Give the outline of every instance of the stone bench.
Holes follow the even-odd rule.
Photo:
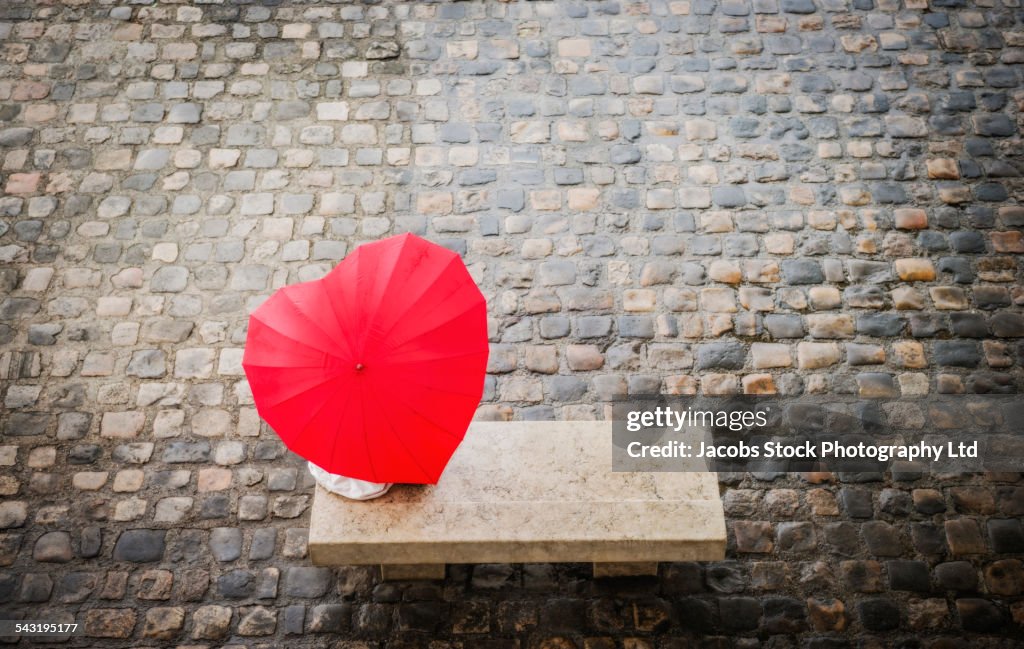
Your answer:
[[[474,422],[437,486],[397,485],[384,497],[366,502],[348,500],[317,487],[311,514],[309,552],[314,565],[381,565],[384,579],[443,578],[446,563],[593,562],[596,576],[654,574],[660,561],[720,560],[725,557],[726,531],[716,475],[704,471],[635,473],[612,472],[612,422]]]

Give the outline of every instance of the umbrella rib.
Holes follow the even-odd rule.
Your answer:
[[[309,429],[309,425],[330,402],[325,400],[321,405],[317,407],[315,411],[306,423],[306,424],[292,440],[294,445]],[[266,407],[275,407],[306,392],[310,391],[305,389],[305,391],[280,402]],[[257,403],[257,409],[259,409],[259,405]]]
[[[330,299],[328,287],[321,279],[318,285],[331,311],[334,315],[336,321],[339,325],[340,330],[350,351],[354,354],[356,348],[349,336],[349,333],[335,305],[335,300]]]
[[[364,447],[366,451],[367,462],[370,468],[370,471],[373,477],[372,481],[377,482],[377,473],[373,464],[372,455],[370,451],[367,429],[366,428],[366,398],[363,381],[358,381],[357,383],[360,395],[359,404],[362,415]]]
[[[280,400],[265,405],[268,407],[276,407],[303,395],[310,391],[319,387],[337,378],[337,372],[329,375],[325,375],[322,380],[298,392]]]
[[[367,313],[369,298],[373,296],[373,290],[377,285],[377,280],[383,254],[374,254],[372,255],[361,255],[356,259],[354,285],[358,308],[355,313],[354,328],[353,332],[357,339],[356,354],[363,354],[366,350],[366,331],[369,317]],[[378,249],[386,250],[388,240],[381,242]]]
[[[336,345],[340,342],[329,332],[322,328],[318,322],[300,309],[296,303],[289,300],[288,302],[297,314],[311,325],[325,337]],[[323,352],[340,360],[344,360],[340,356],[325,349]]]
[[[434,425],[437,429],[442,431],[451,437],[458,438],[461,442],[461,438],[430,417],[427,416],[417,408],[409,404],[405,404],[407,408],[424,420]]]
[[[411,378],[413,374],[407,374],[400,372],[396,372],[394,376],[400,376],[409,382],[422,387],[428,388],[434,391],[461,396],[471,397],[476,396],[473,394],[468,394],[464,392],[433,386]]]
[[[477,303],[473,303],[463,310],[453,315],[446,320],[429,329],[418,331],[411,337],[407,338],[391,348],[391,353],[399,350],[406,345],[436,331],[445,327],[453,320],[464,315],[470,311],[481,306]]]
[[[430,473],[418,462],[416,457],[404,442],[401,435],[388,416],[389,410],[388,408],[379,408],[379,411],[386,422],[394,437],[405,451],[407,455],[411,458],[412,463],[424,474],[422,475],[429,477]],[[377,402],[379,406],[381,404]]]
[[[397,316],[395,317],[393,322],[386,331],[382,333],[380,337],[382,340],[387,338],[391,331],[401,323],[407,314],[420,304],[429,294],[425,291],[415,299]],[[458,285],[450,292],[446,294],[441,298],[435,298],[437,303],[441,302],[462,289],[464,285]],[[454,262],[460,259],[456,256],[437,273],[437,277],[441,276]]]
[[[243,362],[243,368],[263,369],[276,371],[298,369],[324,369],[323,364],[317,365],[269,365],[262,363],[247,363]]]
[[[398,249],[388,271],[387,279],[381,284],[382,288],[375,296],[375,304],[372,305],[373,309],[370,313],[370,320],[366,326],[366,334],[369,338],[373,333],[373,329],[380,315],[380,306],[386,297],[395,279],[397,267],[403,253],[409,241],[409,237],[407,236],[402,238],[398,243]],[[424,255],[421,253],[415,262],[418,266]]]
[[[283,332],[276,328],[273,324],[269,323],[254,314],[250,317],[258,321],[270,330],[279,335],[297,344],[321,354],[341,359],[337,356],[327,350],[315,347],[307,342],[294,337]]]
[[[460,392],[457,390],[451,390],[444,388],[439,388],[425,383],[421,383],[418,381],[414,381],[406,376],[406,380],[421,387],[430,389],[436,392],[442,392],[445,394],[454,394],[458,396],[472,397],[476,394],[469,394],[465,392]],[[394,375],[398,377],[403,375]]]
[[[328,456],[328,459],[333,462],[337,447],[338,442],[341,436],[341,432],[340,429],[344,421],[343,415],[348,408],[351,402],[351,391],[345,391],[345,398],[343,402],[342,407],[339,412],[335,426],[335,433],[331,443],[331,450]]]
[[[479,350],[456,354],[447,354],[432,358],[427,358],[415,360],[403,361],[395,361],[390,356],[383,366],[394,368],[399,368],[405,365],[410,365],[449,360],[463,358],[480,354],[489,354],[489,349],[481,349]]]

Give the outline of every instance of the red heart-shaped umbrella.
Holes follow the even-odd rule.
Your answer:
[[[485,299],[457,254],[409,233],[358,247],[322,279],[283,287],[251,314],[243,362],[258,411],[291,450],[329,472],[372,482],[436,483],[466,431],[482,395],[488,351]]]

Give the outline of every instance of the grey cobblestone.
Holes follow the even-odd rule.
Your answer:
[[[216,644],[320,646],[335,634],[389,647],[429,630],[444,643],[550,647],[663,646],[692,642],[753,646],[759,641],[814,646],[902,641],[937,646],[953,637],[994,645],[1021,632],[1019,475],[961,476],[910,483],[890,477],[850,491],[843,476],[722,476],[730,530],[729,562],[663,565],[656,585],[607,593],[572,566],[453,566],[443,588],[380,585],[364,568],[309,568],[305,536],[311,483],[258,418],[239,364],[247,312],[283,284],[316,279],[361,242],[413,230],[460,252],[488,298],[492,352],[481,418],[588,419],[604,417],[604,401],[626,393],[857,392],[865,396],[1021,389],[1022,312],[1021,55],[1024,40],[1017,0],[571,2],[357,3],[10,2],[0,7],[0,425],[8,444],[0,446],[0,605],[74,609],[95,646]]]

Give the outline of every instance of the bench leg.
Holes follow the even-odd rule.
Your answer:
[[[624,577],[631,576],[657,576],[658,572],[658,562],[593,562],[593,577],[598,578]]]
[[[380,567],[382,580],[387,581],[412,580],[443,580],[445,577],[446,564],[381,564]]]

